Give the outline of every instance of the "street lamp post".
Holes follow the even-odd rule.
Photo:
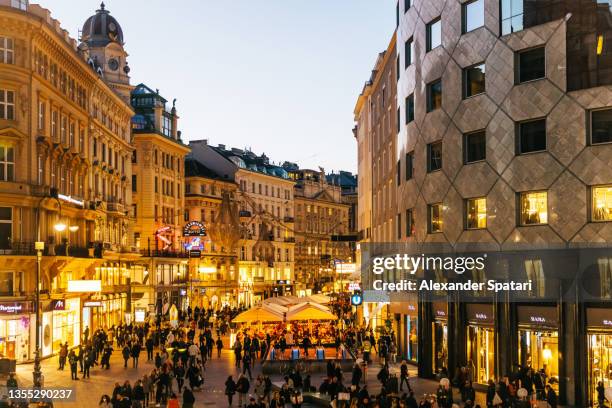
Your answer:
[[[41,206],[44,199],[48,198],[52,198],[57,201],[59,208],[59,221],[54,224],[54,229],[59,232],[64,231],[67,226],[61,220],[61,202],[57,196],[57,192],[52,189],[51,194],[42,197],[37,206],[36,227],[37,238],[35,244],[37,266],[36,271],[35,309],[35,323],[36,327],[34,365],[33,372],[33,384],[36,389],[42,387],[42,375],[40,363],[41,341],[40,297],[41,281],[41,265],[45,242],[41,240]],[[77,232],[78,226],[70,226],[70,232]]]
[[[42,254],[44,249],[44,242],[40,241],[40,224],[38,219],[37,222],[38,226],[37,231],[38,238],[35,244],[37,265],[36,272],[36,289],[35,293],[36,299],[35,303],[36,311],[36,332],[35,341],[36,343],[34,364],[33,379],[34,387],[38,388],[42,386],[41,381],[40,352],[40,304],[40,284]],[[38,210],[40,212],[40,206]],[[39,213],[37,217],[40,217]]]

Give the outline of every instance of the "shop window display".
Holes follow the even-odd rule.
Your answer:
[[[432,348],[433,354],[432,358],[434,363],[434,372],[438,373],[443,370],[448,370],[447,364],[448,352],[448,326],[446,321],[436,321],[432,323],[433,341],[433,346]]]
[[[494,341],[495,337],[495,333],[493,328],[482,327],[478,326],[468,326],[467,347],[468,365],[472,376],[472,380],[477,383],[486,384],[489,379],[494,379],[495,374],[494,370],[495,368],[494,349],[495,345]]]
[[[589,384],[591,397],[593,402],[597,402],[597,387],[600,381],[603,383],[604,388],[612,387],[612,332],[608,333],[592,333],[588,335],[588,342],[589,352],[588,356],[589,364]]]
[[[418,338],[417,333],[418,325],[418,321],[416,317],[408,316],[407,317],[407,359],[413,361],[418,361]]]
[[[554,390],[558,392],[559,364],[558,339],[558,331],[522,329],[519,332],[519,360],[522,367],[531,368],[535,374],[540,374],[543,378],[543,384],[550,384]]]

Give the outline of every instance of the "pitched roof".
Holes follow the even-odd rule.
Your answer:
[[[212,179],[222,179],[222,177],[217,173],[200,162],[194,159],[187,158],[184,163],[185,167],[185,177],[202,177]]]

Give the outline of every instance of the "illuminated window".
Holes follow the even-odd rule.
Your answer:
[[[428,206],[428,227],[429,233],[435,233],[442,232],[442,206],[441,202],[436,204],[432,204]]]
[[[612,186],[602,186],[598,187],[592,187],[592,221],[612,221]]]
[[[475,198],[473,199],[468,199],[466,205],[466,229],[481,229],[486,228],[486,198]]]
[[[533,225],[546,224],[548,223],[547,200],[547,192],[530,192],[526,193],[521,193],[520,198],[520,225]]]

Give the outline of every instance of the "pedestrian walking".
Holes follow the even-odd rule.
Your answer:
[[[237,386],[231,375],[227,378],[227,379],[225,383],[225,394],[227,397],[229,407],[233,406],[232,405],[233,397],[236,392],[236,388]]]

